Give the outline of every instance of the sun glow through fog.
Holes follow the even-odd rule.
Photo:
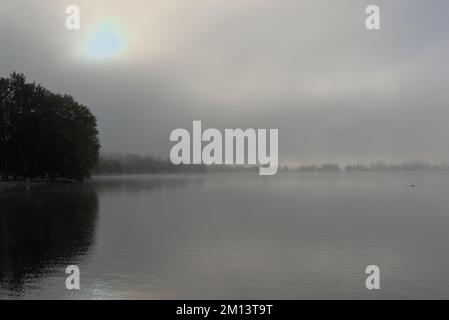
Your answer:
[[[118,27],[114,22],[105,20],[97,23],[88,40],[87,50],[88,56],[96,60],[102,60],[111,58],[120,55],[124,51],[126,44],[123,34]]]

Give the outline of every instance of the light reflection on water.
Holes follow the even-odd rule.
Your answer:
[[[228,174],[182,175],[96,178],[87,184],[62,185],[26,190],[0,190],[0,298],[121,299],[209,298],[255,299],[350,298],[449,298],[449,254],[445,248],[449,238],[449,173],[298,173],[282,174],[275,177],[260,177],[255,173]],[[376,263],[381,268],[381,291],[369,292],[364,288],[365,266]],[[76,263],[81,269],[81,291],[65,290],[65,266]]]

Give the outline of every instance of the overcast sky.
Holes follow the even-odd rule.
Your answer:
[[[25,0],[2,0],[0,4],[0,75],[6,76],[13,71],[21,72],[53,91],[71,94],[80,102],[90,107],[98,120],[104,152],[135,152],[167,158],[172,144],[169,140],[170,131],[181,126],[191,130],[192,120],[202,120],[205,127],[226,128],[279,128],[280,162],[289,164],[333,161],[343,163],[356,162],[418,160],[437,162],[449,161],[449,2],[445,0],[369,0],[324,0],[320,1],[280,0],[87,0],[83,1]],[[381,8],[381,30],[373,32],[365,28],[365,6],[376,3]],[[65,6],[77,4],[81,11],[81,31],[70,31],[65,28]]]

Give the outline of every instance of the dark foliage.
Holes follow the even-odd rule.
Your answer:
[[[37,83],[27,83],[24,74],[12,73],[9,78],[0,78],[0,171],[2,180],[15,179],[51,179],[64,178],[82,180],[87,177],[97,161],[100,147],[96,120],[87,107],[80,104],[68,95],[54,94]]]

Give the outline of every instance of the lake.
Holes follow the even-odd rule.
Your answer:
[[[249,173],[96,177],[85,184],[56,185],[26,189],[3,189],[0,193],[0,299],[307,299],[346,299],[449,298],[449,172],[333,173],[281,173],[270,178]],[[79,266],[81,273],[81,290],[70,291],[65,288],[65,267],[73,264]],[[372,264],[380,266],[380,290],[365,289],[365,267]]]

